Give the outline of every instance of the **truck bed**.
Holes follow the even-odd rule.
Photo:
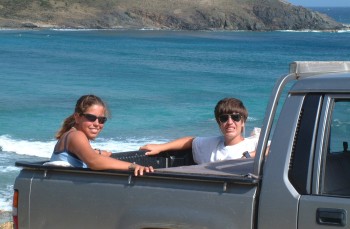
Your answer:
[[[254,206],[259,179],[249,175],[253,168],[253,159],[224,161],[199,165],[195,165],[193,161],[185,159],[191,152],[174,153],[169,152],[159,157],[148,157],[141,151],[117,153],[113,157],[141,164],[156,165],[155,172],[135,177],[132,171],[94,171],[89,169],[43,165],[44,161],[38,162],[16,162],[16,166],[24,167],[15,181],[14,189],[19,191],[19,200],[22,204],[18,207],[19,222],[20,228],[101,228],[123,228],[127,229],[144,228],[181,228],[185,229],[204,228],[252,228],[254,216]]]

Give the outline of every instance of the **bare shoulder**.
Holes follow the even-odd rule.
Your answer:
[[[86,136],[82,131],[76,130],[69,133],[68,140],[67,138],[69,144],[80,144],[85,143],[89,144],[89,142]]]
[[[71,152],[75,153],[78,157],[81,157],[85,152],[89,152],[90,149],[91,151],[91,146],[89,141],[85,134],[81,131],[75,130],[77,131],[72,131],[69,135],[67,141],[68,147],[70,151]]]

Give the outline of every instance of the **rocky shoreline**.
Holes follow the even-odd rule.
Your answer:
[[[102,28],[81,27],[70,27],[39,23],[28,23],[24,25],[8,26],[0,26],[0,31],[3,30],[75,30],[79,31],[88,30],[111,30],[118,31],[135,30],[139,30],[152,31],[150,30],[159,31],[184,31],[184,30],[164,28],[147,27],[137,28],[124,27]],[[200,31],[227,32],[243,31],[250,32],[248,31],[255,32],[261,32],[284,31],[307,32],[334,32],[334,33],[346,31],[350,31],[350,24],[342,24],[342,27],[338,28],[330,29],[296,29],[298,30],[290,29],[286,29],[264,30],[232,30],[214,29],[192,30],[187,31]]]
[[[0,211],[0,229],[13,229],[12,216],[12,212],[8,212]]]
[[[13,225],[12,222],[8,222],[0,225],[0,229],[13,229]]]
[[[141,1],[133,0],[121,0],[117,1],[109,0],[84,1],[72,0],[37,0],[15,1],[0,0],[0,28],[35,29],[45,29],[49,28],[64,29],[142,29],[165,30],[212,30],[235,31],[239,30],[252,31],[295,30],[329,30],[334,31],[344,29],[344,26],[325,15],[299,6],[294,6],[282,0],[253,0],[249,1],[243,0],[176,0],[172,1],[154,0]]]

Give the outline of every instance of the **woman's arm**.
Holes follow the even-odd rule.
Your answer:
[[[105,170],[109,169],[116,170],[134,170],[134,175],[143,175],[144,171],[147,172],[153,172],[153,167],[148,167],[142,166],[128,162],[119,160],[109,157],[103,156],[96,152],[91,146],[88,140],[83,132],[79,131],[73,131],[69,136],[67,140],[68,147],[69,151],[75,154],[83,161],[88,165],[88,167],[94,170]]]
[[[110,157],[112,154],[113,153],[106,150],[102,150],[97,148],[94,149],[95,153],[96,153],[100,155]]]

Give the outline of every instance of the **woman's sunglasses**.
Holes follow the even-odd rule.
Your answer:
[[[107,117],[102,116],[98,116],[100,117],[91,114],[83,113],[82,112],[81,116],[84,116],[87,120],[91,122],[95,122],[97,118],[99,120],[97,121],[101,124],[103,124],[107,121]]]
[[[222,123],[226,123],[228,121],[229,117],[233,120],[233,121],[238,122],[241,120],[242,116],[240,114],[236,113],[234,114],[224,114],[219,116],[219,121]]]

